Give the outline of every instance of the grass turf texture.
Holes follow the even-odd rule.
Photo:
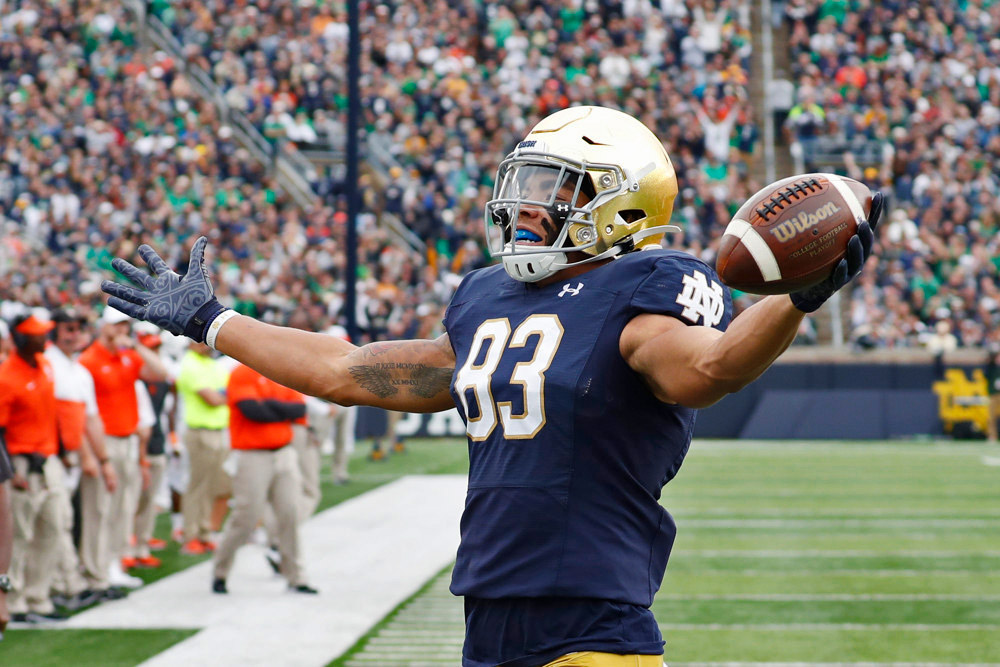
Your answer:
[[[678,520],[678,537],[664,584],[653,606],[667,641],[666,658],[672,666],[687,662],[928,662],[1000,663],[1000,468],[984,466],[983,457],[1000,457],[1000,448],[980,444],[696,442],[678,478],[664,491],[664,503]],[[461,602],[446,591],[451,573],[445,571],[384,619],[333,665],[459,664],[463,629]],[[187,631],[16,630],[10,630],[0,648],[1,664],[135,664],[191,634]],[[334,487],[324,467],[322,509],[406,474],[461,473],[468,469],[463,441],[411,441],[406,452],[379,463],[367,461],[367,443],[360,443],[351,464],[352,483]],[[138,572],[149,581],[204,559],[180,555],[173,544],[160,554],[164,568]],[[167,518],[161,515],[156,535],[167,535]]]
[[[34,667],[45,665],[135,665],[193,634],[197,630],[71,630],[14,628],[7,631],[0,645],[0,665],[30,665]],[[351,481],[343,485],[334,485],[329,469],[330,457],[324,456],[321,477],[322,498],[318,512],[405,475],[416,474],[462,474],[468,471],[467,452],[464,441],[408,439],[404,453],[391,453],[387,458],[377,462],[369,461],[370,441],[359,441],[349,464]],[[158,516],[154,535],[169,542],[165,549],[154,554],[162,560],[162,566],[155,569],[135,569],[130,572],[150,583],[207,559],[211,556],[189,556],[180,553],[180,545],[169,539],[170,529],[169,512]]]
[[[983,457],[997,457],[1000,449],[983,444],[929,443],[802,443],[696,442],[678,478],[665,489],[663,501],[678,521],[678,536],[665,581],[652,606],[667,641],[665,658],[670,665],[692,662],[823,662],[1000,663],[1000,469],[984,465]],[[461,660],[462,603],[449,595],[447,572],[400,606],[333,666],[430,664],[455,665]]]
[[[166,630],[23,630],[7,630],[0,646],[0,664],[14,666],[48,667],[83,666],[115,667],[136,665],[190,636],[197,631],[176,629]]]

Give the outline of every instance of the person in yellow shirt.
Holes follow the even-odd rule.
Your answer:
[[[183,440],[188,455],[189,467],[189,481],[182,500],[184,531],[182,554],[198,555],[215,549],[215,545],[210,539],[212,506],[217,498],[231,495],[231,479],[222,467],[230,451],[228,439],[229,410],[225,393],[229,373],[207,344],[192,342],[182,359],[176,383],[177,391],[183,407],[183,417],[186,428]]]

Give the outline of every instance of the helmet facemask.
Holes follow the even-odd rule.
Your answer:
[[[486,205],[487,238],[491,255],[501,258],[509,274],[516,279],[535,283],[564,268],[596,259],[601,238],[597,231],[594,213],[595,208],[617,194],[623,186],[624,178],[616,174],[619,169],[613,165],[582,165],[551,154],[539,153],[506,158],[499,167],[493,198]],[[593,175],[599,171],[599,182],[619,185],[596,192]],[[584,253],[588,256],[571,260],[567,253]],[[534,209],[537,213],[521,215],[527,209]]]
[[[571,266],[611,259],[636,249],[657,248],[665,232],[681,230],[668,224],[677,190],[676,175],[661,142],[637,119],[611,108],[586,106],[563,109],[541,120],[499,166],[493,196],[484,209],[490,255],[501,258],[508,275],[522,282],[537,282]],[[549,230],[542,221],[548,221],[554,228]]]

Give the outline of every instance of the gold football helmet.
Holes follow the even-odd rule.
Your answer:
[[[605,259],[639,248],[657,245],[666,231],[681,231],[668,224],[678,187],[674,169],[659,139],[643,123],[622,112],[605,107],[583,106],[558,111],[539,122],[498,167],[493,198],[484,207],[490,254],[501,259],[509,276],[524,282],[536,282],[570,266]],[[528,222],[542,210],[554,226]]]

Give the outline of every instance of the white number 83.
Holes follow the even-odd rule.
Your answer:
[[[480,325],[476,332],[466,361],[456,375],[455,388],[467,417],[467,434],[472,441],[482,441],[489,437],[499,421],[507,439],[529,439],[535,436],[546,423],[544,389],[545,373],[551,365],[562,339],[564,331],[557,315],[552,314],[530,316],[511,333],[510,321],[506,318],[487,320]],[[534,354],[530,360],[516,363],[509,383],[521,385],[523,396],[523,414],[514,414],[511,401],[494,402],[491,390],[492,378],[506,349],[525,347],[532,336],[538,336]],[[467,394],[471,390],[477,405],[478,417],[471,419]],[[481,358],[482,363],[474,363]]]

